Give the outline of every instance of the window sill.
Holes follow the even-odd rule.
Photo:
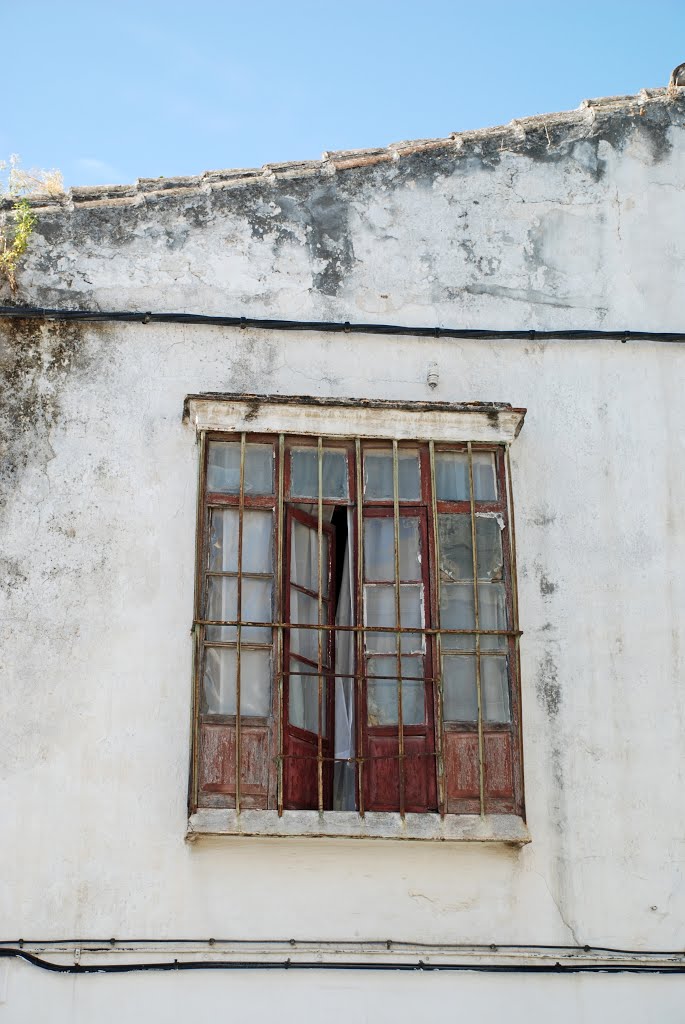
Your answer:
[[[362,818],[355,812],[286,811],[279,817],[277,811],[247,810],[237,814],[235,810],[225,809],[201,808],[189,817],[186,839],[190,842],[204,836],[227,835],[249,837],[299,837],[358,838],[464,842],[498,842],[523,846],[532,840],[523,818],[513,815],[496,814],[483,816],[450,814],[442,818],[437,814],[406,814],[404,821],[398,813],[386,812],[369,812]]]

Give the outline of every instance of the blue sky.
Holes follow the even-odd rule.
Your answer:
[[[447,2],[443,0],[322,0],[163,2],[32,2],[28,8],[6,1],[2,5],[2,115],[0,119],[0,159],[18,152],[24,166],[59,167],[67,185],[127,182],[136,178],[199,173],[207,169],[257,166],[266,162],[318,158],[324,150],[378,146],[405,139],[445,136],[452,131],[503,123],[530,114],[575,108],[583,98],[639,91],[640,87],[666,85],[671,68],[685,60],[685,2],[600,2]]]

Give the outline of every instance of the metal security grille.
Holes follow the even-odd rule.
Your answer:
[[[452,813],[518,812],[522,806],[517,595],[510,473],[506,445],[421,443],[345,438],[202,433],[201,438],[195,633],[195,714],[192,806],[294,809]]]

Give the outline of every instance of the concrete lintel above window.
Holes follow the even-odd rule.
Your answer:
[[[354,437],[460,442],[509,443],[519,434],[527,410],[502,403],[469,403],[413,402],[344,398],[327,398],[232,394],[189,395],[184,402],[184,418],[201,431],[276,433]]]
[[[356,812],[285,811],[279,816],[277,811],[247,810],[237,814],[235,810],[204,808],[191,815],[185,839],[192,841],[203,836],[283,837],[374,838],[378,839],[480,842],[497,842],[519,845],[530,843],[531,838],[524,820],[518,816],[501,814],[479,815],[461,815],[449,814],[443,817],[436,813],[406,814],[403,820],[398,812],[368,812],[362,817]]]

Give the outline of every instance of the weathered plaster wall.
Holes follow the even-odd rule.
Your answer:
[[[685,548],[682,402],[685,350],[677,345],[594,342],[463,342],[146,325],[84,326],[0,322],[2,469],[0,605],[4,736],[0,751],[5,869],[1,892],[3,937],[116,937],[406,939],[421,942],[580,943],[650,949],[683,947],[685,839],[680,809],[684,775],[683,625]],[[529,408],[524,429],[512,449],[519,561],[526,796],[532,843],[527,847],[316,840],[207,840],[185,844],[196,474],[195,434],[180,418],[186,393],[240,391],[427,400],[426,367],[435,360],[441,371],[435,399],[502,401]],[[37,234],[14,301],[50,305],[475,326],[683,329],[684,103],[658,94],[455,140],[344,170],[341,156],[296,175],[263,173],[233,185],[226,175],[154,192],[153,187],[94,193],[39,211]],[[32,1020],[26,985],[26,966],[11,969],[6,1019]],[[369,981],[316,982],[353,1011]],[[457,1000],[492,981],[458,977],[439,984]],[[585,980],[565,989],[591,1020]],[[663,987],[662,1019],[671,1021],[673,987]],[[199,975],[187,976],[183,999],[195,999]]]

